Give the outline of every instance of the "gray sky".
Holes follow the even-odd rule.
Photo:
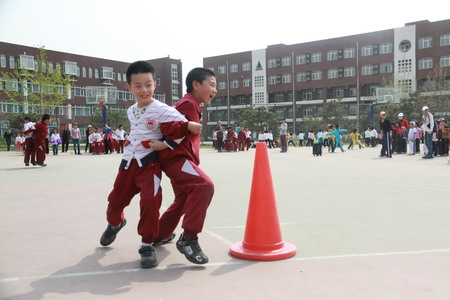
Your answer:
[[[0,41],[32,46],[43,45],[47,49],[129,62],[142,59],[151,59],[169,56],[183,61],[183,77],[192,67],[202,66],[202,58],[230,53],[261,49],[269,45],[281,43],[293,44],[400,27],[406,23],[421,20],[439,21],[450,18],[450,2],[446,0],[429,0],[419,5],[411,1],[397,0],[382,0],[372,1],[352,0],[330,1],[319,0],[311,1],[289,0],[263,1],[227,0],[222,1],[182,0],[126,0],[121,1],[85,0],[68,1],[62,0],[0,0]]]

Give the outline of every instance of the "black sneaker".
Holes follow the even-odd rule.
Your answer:
[[[160,246],[171,242],[176,236],[175,232],[174,234],[173,232],[169,237],[165,238],[159,238],[154,241],[153,246]]]
[[[113,229],[113,226],[110,224],[108,224],[107,228],[102,235],[100,240],[100,244],[103,246],[107,246],[111,244],[115,239],[118,232],[125,226],[127,222],[126,219],[123,219],[118,228]]]
[[[195,264],[204,264],[208,263],[209,260],[207,256],[203,253],[201,248],[198,242],[198,238],[194,238],[186,236],[183,234],[181,234],[179,239],[176,244],[177,248],[178,249],[180,253],[184,254],[187,259],[191,262]]]
[[[142,268],[151,268],[156,266],[158,264],[157,263],[155,251],[154,247],[150,245],[148,246],[142,246],[139,250],[139,252],[141,256],[141,264]]]

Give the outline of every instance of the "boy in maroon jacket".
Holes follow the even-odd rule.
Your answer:
[[[34,149],[35,149],[37,158],[36,159],[37,165],[44,167],[48,165],[44,163],[46,158],[46,148],[45,139],[48,135],[48,126],[50,122],[50,115],[44,114],[42,117],[41,121],[37,122],[34,127],[24,132],[24,134],[29,134],[27,133],[32,132],[32,138]]]
[[[160,245],[170,242],[175,236],[174,231],[179,222],[180,218],[184,215],[182,226],[184,230],[176,244],[178,250],[191,262],[197,264],[204,264],[208,262],[208,258],[203,252],[198,243],[198,235],[202,230],[207,210],[214,193],[214,185],[212,181],[199,167],[200,134],[188,134],[177,148],[171,151],[165,150],[166,144],[156,141],[152,141],[151,146],[153,150],[164,150],[159,153],[159,159],[164,173],[170,178],[175,196],[174,202],[161,217],[159,225],[160,229],[158,237],[153,245]],[[186,80],[187,94],[173,106],[189,121],[200,122],[202,110],[199,104],[209,104],[217,93],[215,74],[211,70],[203,68],[195,68],[188,73]]]

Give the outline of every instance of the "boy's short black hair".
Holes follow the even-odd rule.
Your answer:
[[[156,80],[156,76],[154,68],[151,64],[145,61],[137,61],[130,64],[126,72],[126,77],[128,84],[131,84],[131,77],[133,74],[150,73],[152,74],[154,80]]]
[[[215,73],[212,70],[204,68],[193,68],[188,74],[186,78],[186,81],[187,93],[189,93],[193,91],[193,82],[196,81],[200,83],[201,83],[209,76],[215,77]]]
[[[47,120],[51,119],[50,118],[50,115],[48,114],[44,114],[41,119],[42,121]]]
[[[24,121],[31,121],[29,117],[27,116],[25,116],[24,119]]]

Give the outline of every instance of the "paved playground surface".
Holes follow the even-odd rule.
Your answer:
[[[209,265],[197,266],[190,263],[176,250],[175,243],[157,248],[158,268],[144,270],[140,268],[138,251],[140,240],[136,230],[139,213],[137,196],[125,212],[128,223],[110,247],[100,247],[99,238],[106,226],[105,215],[106,199],[112,187],[121,157],[117,154],[99,156],[62,154],[47,157],[48,167],[24,167],[21,155],[14,152],[0,152],[0,299],[215,299],[450,299],[450,165],[447,158],[440,157],[424,161],[420,156],[394,155],[393,159],[378,158],[380,147],[312,157],[311,148],[290,148],[287,153],[280,153],[278,149],[269,149],[269,157],[283,239],[297,247],[297,255],[291,259],[269,262],[245,261],[228,255],[230,245],[243,240],[251,185],[255,150],[233,153],[217,153],[210,149],[201,149],[201,167],[214,180],[216,190],[200,240],[203,249],[210,259]],[[163,207],[170,205],[173,196],[169,181],[165,177],[162,182],[164,199]]]

